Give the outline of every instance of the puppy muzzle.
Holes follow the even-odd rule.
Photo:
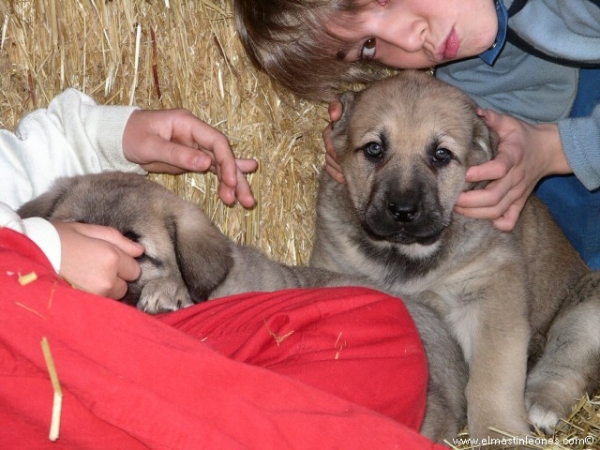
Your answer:
[[[363,228],[373,239],[384,240],[400,244],[408,245],[416,243],[423,245],[431,245],[440,239],[449,222],[439,212],[436,208],[430,208],[419,197],[396,197],[386,196],[383,200],[370,204],[360,219]]]

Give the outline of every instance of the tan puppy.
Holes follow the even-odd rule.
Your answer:
[[[513,233],[495,230],[491,222],[465,218],[452,211],[460,192],[475,187],[464,183],[467,167],[492,159],[496,141],[476,113],[476,105],[460,91],[424,73],[408,72],[375,84],[358,94],[350,93],[343,98],[344,116],[334,125],[333,140],[348,185],[340,185],[326,175],[321,176],[315,249],[310,264],[342,273],[365,276],[375,285],[410,302],[426,303],[438,312],[460,344],[470,369],[466,392],[469,430],[474,438],[491,438],[490,426],[521,436],[530,433],[530,423],[550,433],[560,417],[565,417],[578,397],[598,388],[600,375],[600,276],[588,269],[536,197],[529,200]],[[532,369],[527,377],[528,362]]]
[[[249,291],[269,291],[286,288],[354,285],[373,286],[368,280],[360,276],[349,277],[325,270],[309,267],[289,267],[271,260],[255,249],[238,245],[219,232],[197,205],[184,200],[163,187],[138,175],[119,173],[103,173],[59,180],[51,190],[23,206],[19,211],[22,217],[39,216],[54,220],[94,223],[116,228],[123,234],[142,244],[147,252],[140,258],[141,278],[130,284],[124,301],[150,313],[173,310],[205,300]],[[466,382],[466,366],[459,347],[437,314],[426,305],[415,304],[408,306],[422,338],[430,367],[427,409],[421,432],[432,439],[440,441],[455,436],[463,422],[465,411],[464,391]]]

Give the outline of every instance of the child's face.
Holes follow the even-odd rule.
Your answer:
[[[474,56],[486,51],[494,42],[499,28],[494,0],[372,0],[356,17],[349,21],[345,19],[336,23],[335,17],[327,26],[330,31],[349,45],[341,51],[343,58],[348,61],[365,60],[375,60],[390,67],[401,68],[426,68],[450,61]]]

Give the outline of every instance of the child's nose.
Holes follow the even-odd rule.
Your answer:
[[[402,34],[399,38],[401,41],[401,45],[406,51],[411,52],[415,52],[421,50],[425,41],[427,27],[425,21],[414,21],[407,26]]]
[[[425,42],[427,27],[427,22],[420,20],[410,20],[403,23],[398,23],[398,21],[390,22],[382,25],[379,32],[379,37],[388,42],[407,52],[416,52],[421,50]]]

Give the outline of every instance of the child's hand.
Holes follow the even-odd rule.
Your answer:
[[[195,172],[203,172],[209,170],[217,174],[220,181],[219,196],[225,204],[233,204],[236,199],[245,207],[253,206],[255,201],[245,174],[256,170],[257,162],[253,159],[240,159],[236,160],[225,135],[199,119],[190,112],[182,108],[172,110],[138,110],[132,113],[124,131],[123,142],[124,155],[129,161],[139,164],[147,171],[178,174],[188,171]]]
[[[513,229],[526,201],[541,178],[551,174],[563,174],[571,172],[562,148],[557,124],[540,124],[532,125],[510,116],[498,114],[490,110],[481,110],[480,114],[488,126],[497,132],[500,138],[497,156],[491,161],[471,168],[467,171],[466,180],[472,182],[492,180],[484,189],[465,192],[459,197],[455,210],[461,214],[469,217],[493,220],[496,227],[506,232]]]
[[[333,179],[342,184],[345,184],[345,179],[341,168],[337,162],[337,155],[331,139],[331,135],[333,128],[333,122],[340,120],[342,113],[342,105],[340,102],[330,103],[328,110],[331,122],[324,130],[322,134],[326,150],[326,166],[325,168],[327,172]]]
[[[82,289],[95,294],[116,299],[122,298],[127,293],[127,282],[136,280],[140,274],[140,267],[135,258],[141,256],[144,252],[143,247],[120,234],[116,229],[98,225],[70,222],[51,222],[57,230],[61,239],[62,255],[60,273],[67,281]]]

